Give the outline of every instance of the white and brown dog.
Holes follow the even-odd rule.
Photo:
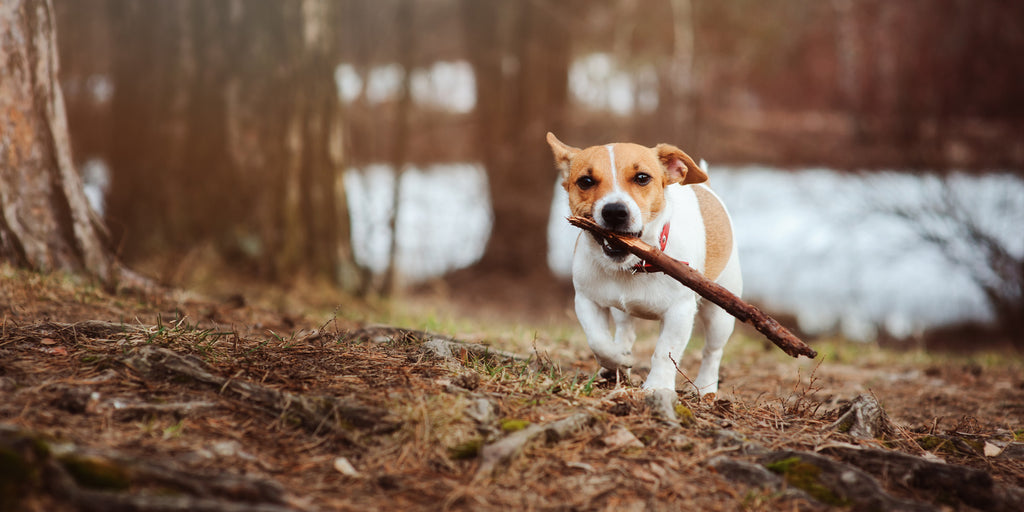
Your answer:
[[[651,148],[631,143],[617,143],[580,149],[565,145],[549,132],[547,137],[569,198],[571,214],[592,219],[604,228],[617,232],[635,235],[674,258],[683,261],[739,296],[742,286],[740,266],[730,219],[720,199],[704,184],[709,176],[681,149],[664,143]],[[629,370],[633,364],[632,347],[636,338],[632,317],[661,320],[661,330],[651,362],[651,370],[643,386],[644,390],[675,389],[677,364],[692,334],[695,316],[699,316],[705,328],[706,338],[700,370],[694,383],[700,395],[717,392],[720,363],[726,343],[734,328],[734,317],[710,302],[699,303],[697,294],[666,274],[647,273],[648,267],[635,256],[596,237],[582,235],[577,239],[572,266],[576,314],[598,363],[611,370]],[[613,336],[609,322],[609,312],[616,329]]]

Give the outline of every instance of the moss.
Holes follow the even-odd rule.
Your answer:
[[[108,490],[123,490],[128,488],[131,484],[130,476],[126,470],[112,462],[93,458],[70,455],[58,459],[78,484],[90,488]]]
[[[956,455],[958,451],[955,445],[950,440],[937,436],[927,435],[920,438],[916,439],[916,443],[924,450],[932,452],[939,452],[951,455]]]
[[[20,502],[32,479],[33,467],[22,455],[15,450],[7,447],[0,447],[0,509],[7,510],[15,510]]]
[[[813,464],[804,461],[798,457],[790,457],[765,465],[767,469],[783,476],[788,484],[803,490],[816,499],[826,504],[836,506],[845,506],[850,504],[848,500],[837,495],[829,488],[820,482],[821,469]]]
[[[959,439],[973,450],[980,455],[984,453],[984,441],[979,439],[973,439],[961,437]]]
[[[685,427],[691,426],[696,423],[696,419],[691,409],[681,404],[676,404],[674,409],[678,420],[680,424]]]
[[[474,438],[459,444],[448,449],[449,458],[456,460],[464,460],[477,457],[483,445],[483,441],[482,438]]]
[[[1013,435],[1014,441],[1020,442],[1024,442],[1024,429],[1018,429],[1013,432]]]
[[[505,432],[513,432],[525,429],[527,427],[532,423],[528,420],[518,419],[513,419],[509,418],[501,420],[500,424],[500,428]]]
[[[841,433],[848,433],[852,427],[854,422],[852,418],[842,422],[838,425],[836,430]]]

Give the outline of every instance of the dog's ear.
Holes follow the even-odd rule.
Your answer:
[[[704,182],[708,180],[708,176],[704,169],[697,165],[690,156],[677,147],[667,144],[659,144],[654,149],[666,170],[669,183],[694,184]]]
[[[558,140],[554,133],[548,132],[546,138],[553,152],[556,167],[560,172],[563,181],[563,185],[568,178],[571,160],[579,153],[580,149],[573,147],[567,145]]]

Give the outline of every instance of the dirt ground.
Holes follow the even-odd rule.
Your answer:
[[[638,366],[629,382],[601,378],[566,305],[519,313],[495,307],[478,320],[449,321],[437,313],[409,313],[417,324],[371,325],[367,306],[347,303],[297,313],[250,305],[239,297],[218,301],[190,298],[182,292],[156,296],[112,295],[87,284],[0,267],[0,510],[672,510],[689,509],[728,510],[1022,510],[1024,500],[1024,357],[1015,352],[940,355],[818,340],[818,360],[794,360],[742,328],[726,351],[719,396],[700,401],[682,385],[670,417],[636,387],[646,370]],[[884,411],[866,436],[845,419],[852,403],[876,403]],[[679,364],[684,375],[700,365],[697,341]],[[410,304],[436,304],[444,289],[410,299]]]

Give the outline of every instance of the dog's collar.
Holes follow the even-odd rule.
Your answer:
[[[649,273],[662,271],[660,268],[645,261],[641,260],[640,262],[633,266],[631,270],[634,274],[639,273]],[[670,222],[666,222],[659,237],[660,250],[664,251],[667,245],[668,237],[670,229]]]

